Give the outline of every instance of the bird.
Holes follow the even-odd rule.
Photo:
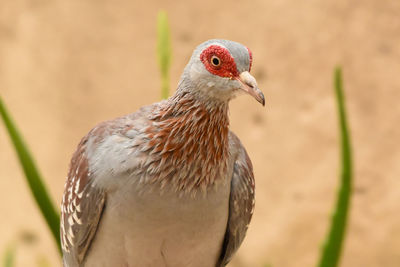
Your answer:
[[[252,53],[247,47],[237,42],[220,39],[211,39],[197,46],[184,70],[174,94],[167,99],[142,107],[133,113],[97,124],[80,142],[72,157],[61,203],[60,235],[64,267],[116,266],[133,267],[159,266],[178,267],[222,267],[228,264],[244,239],[254,210],[255,196],[255,184],[252,163],[241,141],[229,128],[229,101],[242,93],[248,94],[264,106],[265,98],[255,79],[250,73],[252,65]]]

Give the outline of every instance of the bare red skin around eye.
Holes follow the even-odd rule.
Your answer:
[[[246,47],[248,51],[249,55],[249,73],[251,71],[252,63],[252,54],[251,50],[247,47]]]
[[[200,59],[203,63],[206,69],[212,74],[217,75],[221,77],[225,77],[229,78],[238,77],[239,75],[236,64],[234,60],[227,49],[217,45],[211,45],[200,54]],[[211,60],[212,56],[217,56],[220,60],[220,65],[216,66],[212,65]]]

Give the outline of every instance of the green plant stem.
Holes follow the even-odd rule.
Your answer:
[[[15,259],[16,249],[14,245],[12,244],[13,245],[9,245],[5,252],[3,262],[3,267],[14,267],[15,265]]]
[[[169,95],[169,77],[166,77],[162,79],[162,91],[161,95],[162,99],[167,99]]]
[[[335,80],[334,78],[336,98],[338,109],[341,143],[341,173],[340,180],[341,184],[338,193],[336,207],[331,222],[331,227],[320,258],[319,267],[333,267],[338,266],[345,236],[350,204],[352,189],[352,157],[350,140],[345,106],[345,102],[342,85],[341,69],[339,67],[335,69]]]
[[[1,98],[0,99],[0,113],[15,149],[30,189],[36,202],[37,203],[42,214],[57,244],[59,251],[61,252],[60,244],[59,227],[60,220],[58,212],[50,198],[49,194],[45,186],[32,157],[29,151],[11,118]]]
[[[161,11],[158,13],[157,24],[157,54],[161,75],[161,97],[164,99],[168,98],[169,94],[169,73],[171,57],[171,52],[170,33],[167,14],[165,11]]]

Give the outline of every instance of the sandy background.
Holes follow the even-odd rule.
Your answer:
[[[377,1],[314,0],[304,1],[273,0],[267,1],[152,1],[5,0],[0,2],[0,92],[32,151],[55,201],[60,202],[70,157],[81,137],[97,122],[135,111],[139,107],[159,100],[160,81],[155,54],[157,10],[163,8],[168,11],[172,30],[173,60],[170,87],[175,88],[182,70],[196,45],[210,38],[225,38],[240,42],[251,48],[254,58],[252,71],[267,99],[267,107],[263,108],[252,98],[244,96],[231,102],[231,126],[245,145],[253,161],[257,184],[257,201],[255,214],[246,239],[230,267],[271,265],[275,267],[314,266],[318,258],[321,243],[326,233],[337,186],[338,162],[337,120],[332,87],[332,70],[337,63],[343,66],[349,116],[355,152],[355,189],[347,237],[341,267],[399,267],[400,261],[400,0]],[[47,262],[49,266],[60,266],[60,261],[50,234],[32,201],[4,127],[0,122],[0,255],[11,242],[17,245],[17,266],[37,266],[38,262]]]

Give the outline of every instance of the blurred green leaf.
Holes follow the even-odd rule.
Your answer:
[[[157,24],[157,51],[158,61],[161,73],[161,84],[162,82],[161,95],[163,99],[168,98],[169,94],[169,73],[171,60],[171,56],[172,52],[171,53],[170,31],[168,21],[167,13],[164,11],[159,11],[158,15]]]
[[[5,252],[3,262],[3,267],[14,267],[15,263],[15,259],[16,249],[14,245],[9,245]]]
[[[352,188],[352,157],[350,140],[346,114],[344,94],[343,94],[341,70],[339,67],[335,69],[334,83],[338,109],[341,143],[341,173],[340,182],[341,180],[340,188],[337,195],[337,201],[335,210],[331,222],[331,227],[323,248],[323,249],[318,267],[333,267],[338,266],[342,249],[344,238],[345,238],[347,221],[349,210]]]
[[[4,122],[16,152],[25,175],[26,180],[32,193],[34,198],[40,209],[42,214],[45,219],[48,226],[49,227],[56,242],[59,250],[61,252],[60,244],[59,225],[60,220],[58,212],[50,198],[49,194],[37,169],[33,159],[28,150],[23,140],[11,118],[0,96],[0,115]]]
[[[40,267],[51,267],[51,265],[47,258],[46,257],[41,255],[41,257],[40,255],[37,259],[37,266]]]

